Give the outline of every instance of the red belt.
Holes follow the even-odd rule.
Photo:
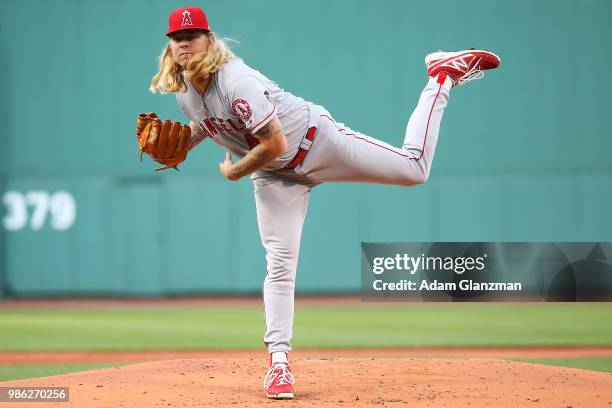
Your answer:
[[[300,144],[298,151],[290,163],[283,167],[288,169],[292,169],[300,165],[303,161],[311,147],[314,140],[317,128],[315,127],[310,127],[308,130],[306,135]]]

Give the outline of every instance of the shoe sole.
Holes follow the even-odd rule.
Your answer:
[[[294,398],[294,394],[292,393],[280,393],[275,395],[266,393],[266,395],[268,398],[275,399],[292,399]]]
[[[494,57],[497,63],[496,68],[501,62],[500,57],[493,53],[489,51],[483,50],[463,50],[465,51],[453,52],[437,52],[427,55],[425,59],[425,63],[429,70],[433,68],[444,60],[461,56],[466,54],[473,53],[483,53]],[[438,63],[434,63],[430,68],[429,63],[432,61],[437,61],[440,60]]]

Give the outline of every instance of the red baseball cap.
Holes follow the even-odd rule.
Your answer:
[[[208,20],[203,10],[196,6],[187,6],[175,10],[170,13],[168,30],[166,34],[168,36],[175,32],[186,30],[193,30],[197,29],[210,31]]]

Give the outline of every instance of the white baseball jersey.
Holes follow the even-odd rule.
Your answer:
[[[237,58],[227,63],[215,74],[211,76],[211,81],[204,93],[200,94],[187,80],[187,92],[176,94],[177,101],[185,116],[201,126],[207,136],[240,158],[246,155],[260,141],[253,135],[264,126],[276,115],[280,120],[288,145],[286,151],[271,164],[261,170],[273,170],[280,169],[294,157],[307,130],[309,115],[308,103],[304,99],[297,97],[282,89],[275,83]]]

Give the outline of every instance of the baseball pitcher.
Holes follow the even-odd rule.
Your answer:
[[[339,122],[324,108],[291,94],[235,56],[222,40],[212,33],[205,12],[197,7],[183,7],[170,13],[167,34],[169,40],[160,57],[159,70],[152,80],[150,89],[154,92],[174,93],[181,110],[190,121],[189,125],[160,119],[153,113],[138,115],[137,139],[141,152],[148,154],[165,169],[175,168],[186,159],[189,150],[208,138],[226,149],[225,159],[219,164],[220,171],[228,180],[237,180],[250,174],[253,183],[259,231],[266,253],[267,269],[263,289],[266,322],[264,339],[270,358],[264,386],[269,398],[293,398],[295,380],[289,366],[288,353],[291,349],[295,283],[301,235],[310,193],[314,186],[326,182],[360,182],[412,186],[424,183],[428,179],[436,147],[441,120],[452,88],[483,77],[483,71],[498,67],[501,59],[491,52],[473,49],[456,52],[434,52],[425,58],[428,80],[408,121],[404,137],[396,147],[354,130]]]

